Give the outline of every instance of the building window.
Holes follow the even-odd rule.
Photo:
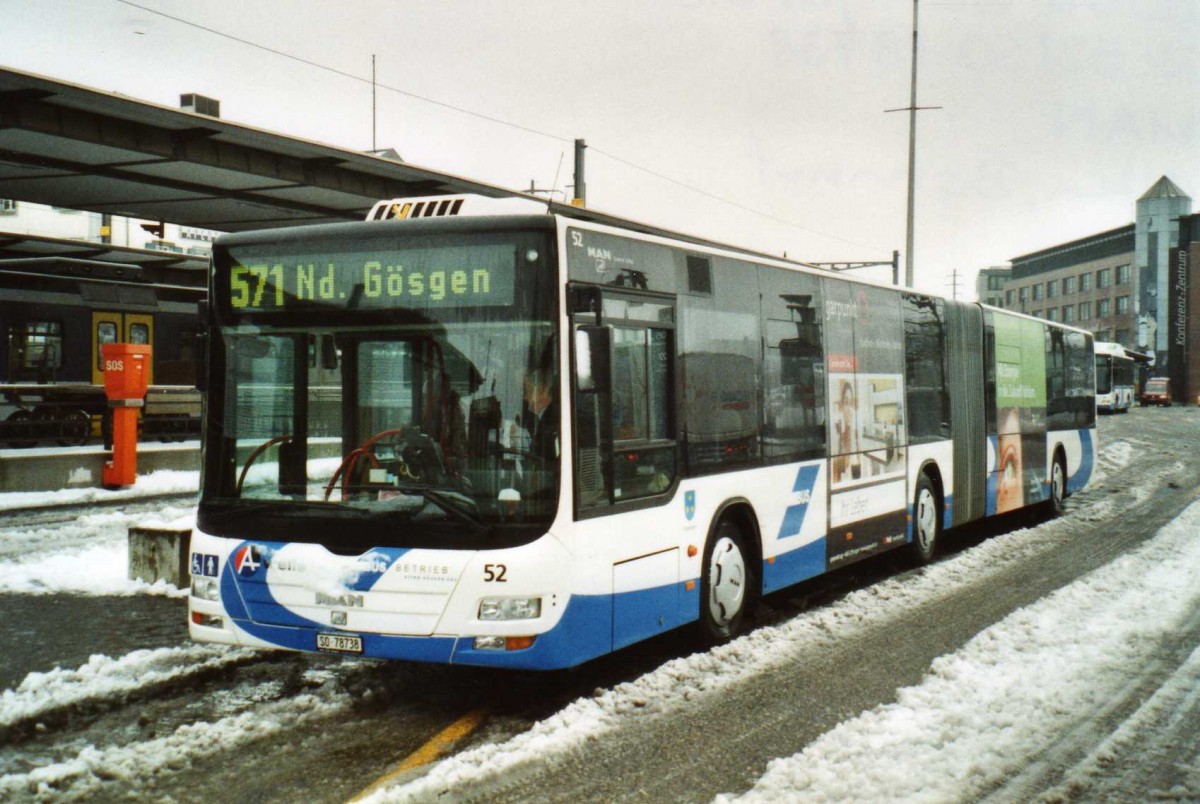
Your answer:
[[[1062,291],[1063,295],[1070,295],[1076,293],[1076,277],[1073,276],[1069,277],[1065,277],[1062,281]]]
[[[1004,278],[1003,276],[996,275],[992,275],[987,277],[987,286],[989,290],[1001,290],[1003,286]]]
[[[1015,302],[1015,298],[1016,294],[1015,291],[1010,289],[1006,291],[1005,295],[1006,305],[1010,308],[1014,306]]]
[[[1048,321],[1058,321],[1059,317],[1059,311],[1057,307],[1053,308],[1048,308],[1046,317]]]
[[[1097,318],[1105,318],[1111,315],[1111,300],[1106,298],[1098,300],[1096,306]]]
[[[1130,283],[1131,269],[1131,265],[1127,264],[1116,267],[1116,285],[1126,285]]]
[[[1075,309],[1074,305],[1064,305],[1062,309],[1062,319],[1063,323],[1070,324],[1074,323],[1075,319]]]
[[[1107,268],[1098,271],[1096,275],[1097,277],[1097,281],[1096,288],[1101,289],[1109,288],[1111,285],[1111,269]]]
[[[1092,273],[1081,274],[1079,278],[1080,285],[1079,286],[1081,292],[1089,292],[1092,288]]]
[[[1034,310],[1029,314],[1035,317],[1039,318],[1043,317],[1043,310],[1039,309],[1038,310]]]
[[[1022,304],[1028,302],[1029,298],[1029,286],[1019,288],[1019,299]]]
[[[1090,320],[1092,315],[1092,302],[1083,302],[1078,305],[1078,320],[1082,322]]]
[[[1127,315],[1130,310],[1130,297],[1127,295],[1123,296],[1116,297],[1116,313],[1119,315]]]
[[[1131,332],[1129,329],[1116,329],[1114,340],[1118,343],[1123,344],[1128,344],[1132,341]]]
[[[1047,298],[1055,298],[1057,295],[1058,285],[1057,281],[1050,281],[1046,283],[1046,292]]]
[[[0,214],[15,214],[17,210],[17,202],[12,199],[0,198]]]
[[[1035,302],[1043,298],[1044,286],[1040,283],[1032,286],[1032,297]]]

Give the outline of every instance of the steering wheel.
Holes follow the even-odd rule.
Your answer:
[[[374,446],[386,438],[394,439],[393,449],[400,439],[406,433],[407,428],[402,427],[395,429],[390,429],[374,434],[345,456],[332,476],[324,491],[324,499],[328,500],[339,479],[342,479],[342,494],[345,499],[348,488],[350,478],[359,461],[365,457],[371,462],[373,468],[379,468],[381,464],[374,452]]]
[[[257,458],[273,445],[289,442],[293,439],[291,435],[280,435],[270,439],[258,446],[248,457],[243,467],[238,479],[235,490],[236,495],[240,498],[243,485],[248,472],[251,466]]]

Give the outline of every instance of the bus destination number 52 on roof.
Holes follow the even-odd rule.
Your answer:
[[[203,482],[191,557],[190,634],[201,641],[434,662],[541,669],[569,667],[670,630],[688,626],[710,645],[738,635],[759,596],[886,551],[904,551],[914,563],[931,561],[944,529],[1034,505],[1057,509],[1087,483],[1095,465],[1095,362],[1090,333],[1012,313],[867,282],[634,224],[600,224],[566,208],[469,198],[381,202],[365,222],[225,235],[214,246],[207,366]]]

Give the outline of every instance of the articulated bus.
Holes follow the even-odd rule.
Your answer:
[[[1115,342],[1094,342],[1096,370],[1096,404],[1099,412],[1108,413],[1118,413],[1127,412],[1132,407],[1134,399],[1135,361],[1123,346]]]
[[[759,596],[894,549],[928,563],[945,529],[1034,505],[1057,508],[1090,480],[1096,455],[1093,347],[1090,333],[1014,313],[854,279],[775,258],[528,201],[469,198],[381,202],[367,221],[222,236],[215,245],[212,276],[202,491],[191,549],[190,633],[194,640],[444,663],[542,669],[569,667],[685,625],[710,645],[739,634]]]

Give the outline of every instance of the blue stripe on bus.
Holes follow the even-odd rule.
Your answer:
[[[1083,489],[1090,480],[1095,466],[1095,449],[1092,431],[1084,429],[1079,431],[1081,446],[1081,459],[1080,464],[1076,472],[1068,476],[1067,487],[1067,493],[1074,493]]]
[[[823,537],[798,549],[777,555],[772,563],[764,562],[762,568],[762,589],[764,593],[772,592],[824,573],[826,569],[826,541]]]

